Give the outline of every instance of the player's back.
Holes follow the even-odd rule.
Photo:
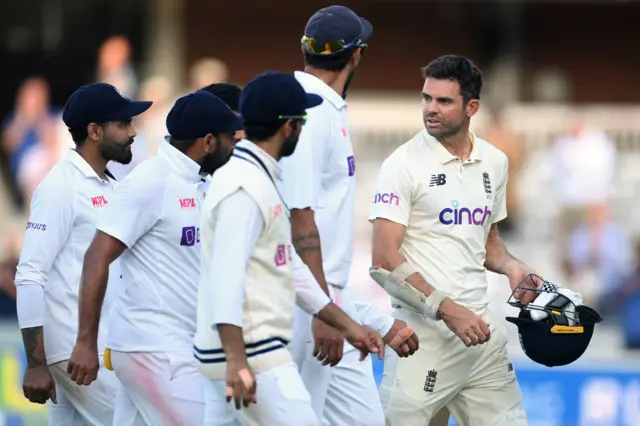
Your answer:
[[[54,166],[45,177],[34,193],[22,251],[15,279],[16,285],[35,283],[43,285],[45,306],[44,319],[44,338],[48,364],[52,364],[67,359],[71,354],[77,335],[78,295],[84,255],[95,234],[97,220],[107,205],[115,183],[110,180],[102,180],[85,160],[75,151],[69,150],[66,157]],[[110,268],[110,290],[106,293],[102,311],[103,315],[109,312],[115,290],[120,280],[119,262],[114,262]],[[104,348],[106,333],[106,320],[100,323],[98,339],[99,352]]]
[[[307,92],[319,94],[325,100],[322,104],[307,111],[308,119],[302,130],[295,152],[289,157],[283,158],[280,162],[283,169],[282,192],[289,208],[295,209],[311,208],[315,213],[314,217],[320,234],[324,270],[327,282],[342,287],[347,284],[353,251],[355,192],[355,160],[348,122],[346,101],[330,87],[313,75],[296,71],[295,76]]]
[[[374,197],[371,219],[381,217],[400,223],[408,228],[400,251],[411,265],[421,272],[427,281],[440,290],[452,295],[455,301],[477,311],[483,311],[488,303],[486,270],[484,266],[486,241],[491,225],[507,216],[504,201],[508,164],[505,155],[487,142],[473,135],[474,146],[469,159],[463,162],[451,154],[435,139],[422,130],[410,141],[397,148],[383,163]]]
[[[162,146],[159,154],[138,165],[122,182],[122,186],[132,193],[145,194],[145,198],[150,200],[143,217],[117,218],[112,220],[140,221],[145,228],[141,235],[121,257],[123,283],[110,319],[109,347],[121,352],[190,351],[195,330],[197,285],[199,277],[200,257],[199,219],[202,195],[198,190],[199,178],[197,172],[184,170],[183,166],[192,167],[197,164],[167,144]],[[106,225],[108,234],[110,226]]]

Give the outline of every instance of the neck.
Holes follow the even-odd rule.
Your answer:
[[[333,89],[338,95],[342,96],[347,79],[348,75],[348,72],[343,72],[347,69],[338,72],[319,69],[308,66],[304,67],[304,72],[313,75],[322,81]]]
[[[458,133],[438,140],[451,154],[458,157],[462,161],[466,161],[470,156],[472,149],[472,142],[469,136],[469,127],[467,125],[462,127]]]
[[[108,161],[98,153],[97,147],[90,146],[90,142],[86,141],[81,147],[76,148],[76,152],[86,161],[101,179],[106,180],[105,172]]]
[[[277,161],[281,160],[281,155],[280,155],[282,144],[277,142],[273,139],[267,139],[269,140],[257,141],[251,141],[272,157]]]

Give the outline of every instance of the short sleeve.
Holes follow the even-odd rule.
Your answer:
[[[409,170],[406,165],[396,157],[386,159],[379,172],[375,192],[373,196],[371,213],[368,220],[372,222],[379,218],[386,219],[400,224],[406,227],[409,223],[412,199],[413,185]]]
[[[331,125],[324,117],[322,110],[314,110],[309,112],[309,117],[303,128],[294,152],[291,156],[283,158],[280,162],[282,169],[282,181],[279,186],[283,197],[290,209],[301,209],[310,208],[315,211],[317,210],[321,186],[321,180],[328,147],[332,139]]]
[[[494,210],[492,216],[492,223],[496,223],[506,218],[507,217],[506,196],[507,192],[508,176],[508,160],[505,155],[500,180],[497,185],[495,193],[494,206]]]
[[[35,191],[30,206],[30,214],[15,279],[15,285],[32,284],[45,285],[50,271],[56,258],[66,243],[72,230],[75,218],[74,209],[74,201],[75,191],[59,180],[53,179],[43,181]]]
[[[126,177],[116,188],[113,194],[109,197],[107,206],[98,223],[97,229],[117,239],[130,248],[159,221],[162,215],[166,181],[155,176],[147,176],[141,173],[134,173]]]

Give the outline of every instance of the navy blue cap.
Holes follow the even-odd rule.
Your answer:
[[[238,86],[234,84],[230,83],[215,83],[206,86],[198,90],[205,91],[211,93],[219,98],[223,101],[234,111],[238,111],[239,105],[239,100],[242,89]]]
[[[337,41],[341,40],[346,45],[352,45],[360,41],[361,42],[367,41],[373,33],[373,27],[370,22],[359,16],[350,9],[344,6],[334,5],[322,9],[315,13],[308,21],[305,28],[304,36],[308,38],[313,38],[321,45],[327,42]]]
[[[110,121],[126,121],[146,111],[153,103],[149,101],[133,101],[121,95],[119,91],[112,85],[105,83],[93,83],[79,88],[71,95],[64,106],[62,118],[67,127],[74,129],[85,127],[91,123],[102,123]]]
[[[315,94],[306,93],[303,87],[292,75],[274,71],[269,71],[256,76],[243,88],[240,100],[239,109],[242,116],[246,122],[258,124],[268,124],[286,117],[302,116],[306,114],[306,110],[319,105],[323,102],[323,98]]]
[[[183,96],[177,100],[167,116],[166,125],[169,133],[175,140],[185,140],[196,139],[211,134],[226,132],[233,132],[243,129],[243,123],[241,117],[233,113],[229,107],[219,98],[207,91],[199,91]]]

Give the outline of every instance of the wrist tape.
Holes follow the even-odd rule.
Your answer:
[[[377,265],[370,267],[369,272],[372,279],[377,283],[391,296],[403,302],[418,312],[433,320],[439,320],[440,316],[438,312],[439,307],[443,300],[449,296],[435,289],[428,297],[408,283],[406,279],[417,272],[406,261],[390,272]]]

